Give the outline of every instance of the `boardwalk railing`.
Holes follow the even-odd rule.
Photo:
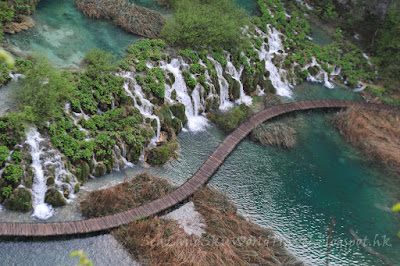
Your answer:
[[[174,206],[188,198],[192,195],[200,188],[204,186],[228,156],[234,149],[255,127],[268,120],[277,116],[291,112],[311,109],[330,108],[359,107],[364,109],[380,111],[388,111],[400,114],[400,109],[390,106],[343,100],[311,100],[278,105],[264,110],[254,115],[246,122],[239,126],[236,130],[229,134],[213,153],[203,164],[197,172],[181,186],[171,193],[153,201],[136,208],[120,213],[108,216],[78,221],[50,223],[0,223],[0,236],[48,236],[82,234],[107,230],[132,222],[140,218],[146,217],[160,213]]]

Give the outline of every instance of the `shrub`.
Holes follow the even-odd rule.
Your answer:
[[[245,24],[247,15],[245,11],[239,7],[231,0],[176,0],[174,6],[174,16],[168,20],[161,33],[169,43],[176,45],[188,46],[217,47],[229,48],[236,47],[241,44],[241,34],[242,28]]]
[[[26,118],[29,122],[40,122],[53,120],[58,114],[62,113],[63,105],[73,88],[72,79],[66,72],[60,72],[51,65],[49,61],[43,58],[38,58],[34,67],[26,72],[26,78],[22,79],[20,88],[16,90],[14,94],[20,110],[23,111]]]
[[[5,146],[0,146],[0,168],[4,166],[5,162],[6,162],[9,155],[9,151],[7,147]]]

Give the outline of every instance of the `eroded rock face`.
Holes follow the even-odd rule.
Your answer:
[[[125,0],[76,0],[76,3],[79,9],[86,15],[92,18],[100,18],[112,20],[116,24],[123,28],[125,30],[134,34],[150,38],[158,38],[165,23],[165,18],[158,12],[142,7],[136,5]]]

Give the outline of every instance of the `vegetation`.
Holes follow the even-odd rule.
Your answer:
[[[397,117],[394,115],[382,112],[378,114],[372,111],[366,111],[352,109],[340,113],[335,119],[335,123],[341,133],[345,136],[355,145],[363,150],[369,156],[371,160],[380,161],[396,171],[400,172],[400,145],[398,137],[400,133],[400,123]]]
[[[263,145],[270,145],[281,146],[287,148],[291,148],[295,146],[296,142],[296,130],[284,123],[280,122],[270,122],[262,124],[254,129],[251,133],[251,139],[258,141]]]
[[[37,58],[37,60],[32,68],[26,71],[25,78],[21,80],[21,86],[15,93],[15,98],[18,103],[20,109],[24,114],[25,119],[29,122],[35,122],[52,121],[56,116],[61,114],[63,105],[64,104],[73,88],[72,77],[68,72],[60,72],[52,66],[48,60],[43,58]]]
[[[257,264],[266,265],[280,263],[286,264],[291,262],[295,262],[291,256],[287,254],[281,241],[273,236],[272,232],[247,221],[242,217],[237,215],[237,211],[234,205],[228,201],[227,197],[210,188],[205,188],[195,193],[191,199],[194,203],[196,210],[205,218],[206,226],[206,232],[202,237],[188,236],[176,222],[164,219],[156,218],[143,219],[111,231],[117,240],[125,246],[131,254],[143,264],[150,265],[171,264],[175,265],[222,264],[236,265]],[[173,189],[165,180],[142,174],[129,181],[126,181],[118,186],[101,191],[91,192],[80,208],[83,213],[89,213],[89,217],[97,217],[103,215],[115,213],[144,204],[153,198],[153,194],[158,198],[168,193]],[[244,244],[251,239],[255,245]],[[216,245],[212,245],[216,241]]]
[[[85,217],[90,218],[104,216],[121,212],[134,208],[151,201],[159,198],[173,191],[173,187],[165,180],[148,175],[143,173],[138,175],[131,180],[127,180],[123,183],[108,189],[94,191],[88,194],[80,204],[79,209]]]
[[[242,29],[246,22],[247,15],[245,11],[235,4],[233,0],[176,0],[173,5],[174,9],[174,14],[172,18],[168,20],[163,29],[162,34],[168,42],[174,45],[185,46],[211,47],[218,48],[223,47],[226,49],[240,46],[242,41],[240,37]]]
[[[400,15],[400,7],[396,8],[392,7],[389,11],[387,16],[385,22],[379,32],[377,41],[374,46],[374,49],[376,54],[375,63],[379,66],[380,76],[383,79],[387,80],[386,84],[390,84],[390,80],[395,80],[398,82],[392,87],[400,91],[396,86],[400,87],[400,79],[399,75],[400,69],[400,23],[399,19]]]
[[[70,256],[71,258],[76,257],[80,258],[79,259],[79,264],[77,265],[86,266],[94,266],[94,265],[88,258],[87,254],[85,254],[82,250],[78,250],[71,253]]]
[[[231,131],[235,129],[243,122],[252,115],[252,113],[251,108],[245,105],[246,104],[241,104],[240,106],[234,107],[226,111],[222,112],[223,111],[218,111],[214,113],[209,113],[207,116],[211,121],[215,123],[223,129],[227,131]]]

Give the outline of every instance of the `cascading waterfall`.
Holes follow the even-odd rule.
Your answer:
[[[130,97],[134,100],[134,104],[135,108],[137,108],[143,116],[147,118],[154,119],[157,121],[157,131],[155,137],[152,141],[152,144],[154,144],[158,141],[160,137],[161,127],[161,123],[159,117],[153,114],[153,105],[149,100],[145,98],[144,94],[140,85],[138,85],[136,79],[133,78],[133,73],[129,72],[127,72],[119,76],[126,78],[125,79],[125,82],[123,86],[125,91],[129,97]],[[130,84],[132,84],[134,89],[135,95],[133,95],[133,94],[129,87]],[[141,105],[138,104],[135,96],[136,96],[140,99]]]
[[[243,84],[240,79],[243,71],[244,70],[244,66],[241,66],[238,72],[230,60],[230,57],[228,57],[227,61],[227,65],[226,69],[227,73],[231,75],[233,79],[237,80],[239,82],[240,86],[240,97],[237,101],[238,104],[243,103],[249,106],[252,104],[252,99],[250,96],[246,95],[244,91]]]
[[[167,64],[163,62],[161,64],[161,68],[168,71],[174,75],[175,81],[171,87],[167,87],[166,89],[171,90],[167,93],[171,93],[172,90],[175,90],[177,95],[177,100],[181,103],[185,105],[185,113],[187,117],[188,121],[188,126],[189,130],[194,132],[203,130],[208,125],[208,121],[203,115],[199,115],[200,107],[200,97],[199,88],[200,87],[196,86],[192,93],[192,98],[189,94],[182,72],[180,68],[184,63],[182,60],[172,59],[171,63]]]
[[[219,109],[221,110],[225,110],[232,106],[232,103],[230,102],[229,95],[229,84],[223,75],[223,69],[220,63],[212,58],[208,57],[209,60],[214,63],[218,78],[218,81],[220,89],[220,104]]]
[[[40,134],[37,129],[32,127],[26,134],[27,138],[26,142],[31,148],[32,163],[31,166],[34,171],[34,178],[32,187],[33,205],[34,212],[33,212],[32,216],[41,219],[47,219],[53,215],[53,209],[50,205],[45,203],[45,195],[47,188],[46,184],[46,180],[44,176],[44,171],[41,159],[43,152],[41,148],[41,144],[45,139],[41,138]]]
[[[281,53],[278,51],[284,51],[284,47],[280,39],[279,35],[282,35],[274,27],[272,30],[270,25],[267,26],[269,33],[270,34],[266,34],[258,29],[257,31],[263,39],[267,38],[268,40],[269,51],[267,51],[265,47],[266,45],[264,42],[259,53],[259,57],[260,61],[265,59],[265,66],[266,70],[268,70],[270,74],[269,78],[272,84],[275,88],[278,95],[286,97],[291,97],[292,93],[290,88],[289,83],[286,79],[286,71],[282,69],[279,70],[272,61],[272,56]]]

